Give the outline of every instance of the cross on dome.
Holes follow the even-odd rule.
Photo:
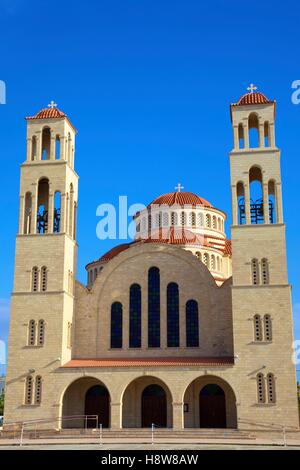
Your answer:
[[[247,89],[251,94],[255,92],[254,91],[258,90],[257,89],[257,88],[252,82]]]
[[[184,185],[183,187],[179,182],[178,185],[174,188],[178,191],[176,192],[180,192],[182,188],[183,189],[184,189]]]
[[[53,108],[52,109],[57,107],[57,104],[52,100],[48,105],[49,108]]]

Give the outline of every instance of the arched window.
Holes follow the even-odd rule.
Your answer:
[[[201,256],[201,252],[198,251],[195,253],[197,258],[201,261],[202,257]]]
[[[141,286],[138,284],[134,284],[130,286],[129,316],[130,314],[129,323],[129,348],[141,348]]]
[[[200,212],[199,214],[198,212],[197,219],[197,223],[198,227],[203,227],[204,225],[204,216],[202,212]]]
[[[60,147],[61,147],[60,142],[60,136],[58,135],[56,135],[55,144],[55,158],[56,160],[60,160],[60,150],[61,152]]]
[[[30,405],[32,404],[32,400],[33,396],[32,397],[33,391],[33,379],[31,375],[30,375],[26,377],[25,386],[25,404]]]
[[[167,347],[179,347],[179,341],[180,343],[179,336],[179,289],[177,283],[169,283],[167,287]]]
[[[257,397],[258,403],[265,403],[266,398],[265,397],[265,386],[264,377],[262,373],[258,373],[256,377],[257,383]]]
[[[258,285],[259,283],[259,264],[257,259],[252,259],[251,263],[252,277],[252,284],[254,285]]]
[[[249,172],[250,198],[250,208],[251,224],[260,224],[264,223],[264,208],[263,199],[262,172],[260,168],[256,166],[252,166]]]
[[[244,184],[243,182],[238,182],[236,188],[237,199],[238,217],[238,223],[241,225],[245,224],[246,222],[245,201],[245,197]]]
[[[206,227],[210,228],[211,226],[211,216],[208,214],[206,214]]]
[[[49,160],[50,158],[50,150],[51,134],[50,129],[49,127],[45,127],[42,132],[42,160]]]
[[[209,255],[208,253],[204,253],[203,258],[203,264],[204,262],[205,266],[209,267],[207,268],[210,269],[210,260]]]
[[[178,216],[176,212],[172,212],[171,215],[171,225],[173,226],[177,226],[178,224]]]
[[[36,266],[32,268],[32,277],[31,288],[32,292],[37,292],[38,290],[38,276],[39,278],[38,270],[38,266],[37,268]]]
[[[48,179],[44,178],[39,181],[38,188],[38,202],[37,206],[38,210],[37,217],[37,233],[44,234],[48,232],[48,216],[49,194],[49,183]]]
[[[266,314],[265,316],[264,314],[264,337],[265,341],[272,341],[272,323],[270,315]]]
[[[37,158],[37,141],[36,136],[33,136],[32,139],[31,156],[31,161],[35,161]]]
[[[193,227],[196,225],[196,214],[194,212],[190,212],[192,213],[189,213],[189,224],[192,228]]]
[[[267,376],[267,386],[268,402],[271,403],[275,403],[276,401],[275,388],[275,384],[274,375],[271,373],[270,372]]]
[[[39,320],[38,325],[38,344],[39,346],[43,346],[44,345],[45,337],[45,321],[43,320]]]
[[[60,232],[61,214],[61,193],[58,191],[56,191],[54,197],[54,205],[53,224],[53,231],[54,233],[58,233]]]
[[[216,269],[216,262],[215,255],[212,255],[211,258],[211,269],[214,270]]]
[[[41,404],[42,394],[42,378],[41,376],[37,376],[35,380],[35,404],[37,405]]]
[[[180,215],[180,222],[182,226],[184,226],[187,224],[186,215],[186,214],[183,210]]]
[[[245,147],[244,130],[243,124],[239,124],[238,129],[239,148],[240,149],[246,148]]]
[[[163,227],[168,227],[169,225],[169,217],[168,213],[164,212],[163,215]]]
[[[160,273],[158,267],[151,267],[148,272],[148,347],[160,347]]]
[[[217,220],[216,216],[213,216],[212,222],[213,220],[212,224],[214,229],[217,229]]]
[[[256,113],[251,113],[249,116],[248,120],[249,136],[249,144],[250,148],[254,148],[259,147],[259,122],[258,117]]]
[[[262,279],[262,284],[269,284],[269,264],[267,259],[265,258],[264,257],[261,261]]]
[[[36,325],[34,320],[30,320],[28,327],[28,345],[31,346],[35,346],[36,338]]]
[[[29,192],[27,192],[25,196],[24,218],[24,222],[23,233],[26,234],[30,234],[31,232],[31,227],[32,207],[32,194]]]
[[[254,318],[254,340],[257,341],[262,341],[262,331],[261,318],[259,315],[255,315]]]
[[[44,265],[41,269],[41,291],[45,292],[47,289],[47,267],[45,266]]]
[[[277,207],[276,188],[276,183],[274,180],[270,180],[268,184],[269,207],[269,223],[273,224],[277,223]]]
[[[198,307],[198,302],[192,299],[186,303],[186,347],[199,347],[199,328]]]
[[[264,143],[265,147],[270,147],[270,126],[268,121],[267,120],[264,124]]]
[[[122,348],[122,329],[123,331],[122,324],[122,304],[119,302],[114,302],[111,307],[111,348]]]

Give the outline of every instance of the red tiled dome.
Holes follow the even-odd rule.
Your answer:
[[[66,117],[66,114],[55,107],[47,107],[49,108],[44,108],[37,113],[33,116],[26,117],[27,120],[36,119],[42,119],[57,118]]]
[[[171,206],[176,204],[180,206],[189,205],[195,206],[200,205],[206,207],[212,207],[212,205],[206,200],[200,197],[193,193],[189,192],[182,192],[176,191],[178,192],[172,192],[164,194],[158,197],[148,205],[148,208],[153,205],[160,205],[165,204]]]
[[[101,257],[100,257],[98,261],[102,262],[106,262],[111,260],[113,258],[120,253],[124,251],[130,247],[132,243],[125,243],[114,247],[107,252]]]
[[[264,104],[268,103],[272,103],[274,101],[270,101],[264,94],[260,92],[256,92],[252,93],[251,92],[243,95],[238,101],[235,105],[239,106],[246,105]]]

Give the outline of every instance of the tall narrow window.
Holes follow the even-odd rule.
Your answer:
[[[41,269],[41,289],[44,293],[47,289],[47,267],[45,266],[44,265]]]
[[[262,341],[262,331],[261,318],[259,315],[255,315],[254,318],[254,340],[257,341]]]
[[[257,381],[257,397],[258,403],[265,403],[266,398],[265,397],[265,386],[264,377],[262,373],[258,373],[256,377]]]
[[[35,380],[35,404],[37,405],[41,404],[42,394],[42,378],[41,376],[37,376]]]
[[[50,128],[46,127],[45,127],[42,132],[42,160],[49,160],[50,158],[50,149],[51,135]]]
[[[213,222],[213,228],[216,229],[217,229],[217,220],[216,216],[213,216],[213,220],[212,218]]]
[[[214,270],[216,269],[216,262],[215,255],[212,255],[211,258],[211,269]]]
[[[250,201],[250,210],[251,224],[263,224],[265,220],[264,216],[264,212],[266,208],[264,207],[263,194],[263,181],[262,172],[261,168],[257,166],[252,166],[249,172]]]
[[[251,113],[249,116],[248,120],[249,138],[249,146],[252,148],[259,147],[260,142],[259,141],[259,124],[258,117],[256,113]]]
[[[32,404],[32,400],[33,396],[32,397],[33,391],[33,379],[31,375],[30,375],[26,377],[25,386],[25,404],[29,405]]]
[[[244,183],[242,182],[238,182],[236,188],[237,201],[238,219],[238,224],[241,225],[246,224],[246,220],[245,203],[245,198]]]
[[[201,261],[202,257],[201,256],[201,252],[197,251],[195,254],[197,258]]]
[[[171,225],[173,226],[177,226],[178,224],[178,217],[176,212],[172,212],[171,215]]]
[[[186,304],[186,347],[199,347],[199,323],[198,304],[196,300],[190,299]]]
[[[211,216],[208,214],[206,214],[206,227],[210,228],[211,226]]]
[[[30,234],[31,232],[31,227],[32,207],[32,196],[30,192],[27,192],[25,196],[24,218],[24,224],[23,233],[26,234]]]
[[[122,310],[122,304],[119,302],[114,302],[111,307],[111,348],[122,348],[122,315],[123,317]]]
[[[129,322],[129,348],[141,348],[141,288],[139,284],[134,284],[130,286],[129,315],[130,315]]]
[[[270,180],[268,184],[269,207],[269,223],[273,224],[277,223],[277,214],[278,210],[277,206],[276,189],[276,183],[274,180]]]
[[[72,347],[72,323],[70,322],[68,322],[67,333],[67,346],[70,350]]]
[[[167,287],[167,347],[179,347],[179,289],[177,283],[169,283]]]
[[[265,147],[270,147],[270,126],[268,121],[267,120],[264,124],[264,143]]]
[[[180,222],[182,226],[185,226],[187,224],[186,219],[186,214],[183,210],[180,215]]]
[[[252,284],[254,285],[258,285],[259,283],[259,267],[258,260],[256,259],[252,259],[251,263],[252,277]]]
[[[158,267],[151,267],[148,272],[148,347],[160,347],[160,273]]]
[[[203,227],[204,225],[204,217],[202,212],[200,212],[199,214],[198,212],[197,219],[197,223],[198,227]]]
[[[44,178],[39,181],[38,188],[38,201],[37,208],[38,206],[37,221],[37,233],[44,234],[48,232],[48,216],[49,194],[49,180]]]
[[[60,160],[60,137],[61,136],[57,135],[55,141],[55,158],[56,160]]]
[[[244,130],[243,124],[239,124],[238,129],[239,146],[239,149],[243,149],[245,147]]]
[[[61,193],[58,191],[56,191],[54,197],[54,205],[53,224],[53,232],[55,233],[59,233],[61,229]]]
[[[268,402],[270,403],[274,403],[276,402],[275,389],[275,384],[274,375],[271,373],[270,372],[267,376],[267,384]]]
[[[271,319],[270,315],[266,314],[264,317],[264,337],[265,341],[272,341],[272,326]]]
[[[39,278],[38,270],[38,266],[37,268],[36,266],[32,268],[32,282],[31,289],[33,292],[37,292],[38,290],[38,276]]]
[[[43,320],[39,320],[38,325],[38,344],[39,346],[43,346],[44,345],[45,337],[45,321]]]
[[[267,259],[265,258],[264,257],[261,261],[262,279],[262,284],[269,284],[269,264]]]
[[[205,266],[209,267],[207,268],[210,269],[210,260],[209,255],[208,253],[204,253],[203,258],[203,264],[204,262]]]
[[[71,183],[70,188],[70,192],[69,211],[69,234],[72,238],[73,234],[73,230],[74,214],[74,191],[72,183]]]
[[[31,156],[31,161],[32,161],[36,160],[37,156],[37,141],[35,136],[33,136],[32,139]]]
[[[36,341],[36,325],[34,320],[30,320],[28,328],[28,345],[30,346],[34,346]]]

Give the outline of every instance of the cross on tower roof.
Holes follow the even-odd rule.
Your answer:
[[[257,88],[252,82],[247,89],[249,91],[251,92],[249,93],[254,93],[255,90],[256,92]]]
[[[183,190],[184,188],[179,182],[178,185],[174,188],[178,191],[176,192],[180,192],[182,188]]]
[[[57,104],[52,100],[48,105],[48,107],[53,108],[57,107]]]

